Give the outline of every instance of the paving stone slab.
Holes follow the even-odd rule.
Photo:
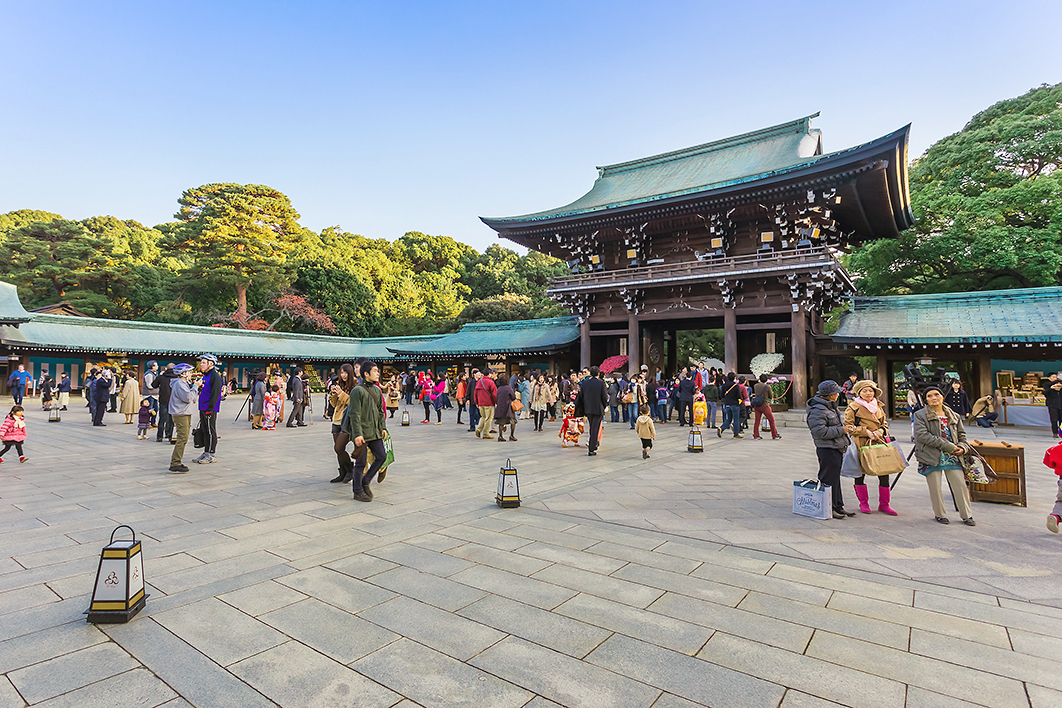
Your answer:
[[[803,652],[814,631],[807,626],[693,598],[679,594],[667,593],[649,607],[650,611],[736,636],[740,636],[799,653]]]
[[[468,542],[445,552],[450,555],[468,560],[480,565],[484,565],[522,575],[529,576],[551,565],[550,561],[538,559],[512,552]]]
[[[811,605],[775,596],[752,592],[738,605],[739,609],[809,627],[822,629],[846,636],[850,636],[902,650],[907,650],[910,638],[910,629],[902,625]],[[747,636],[753,640],[757,637]]]
[[[35,705],[41,708],[117,708],[152,708],[165,704],[178,696],[172,689],[146,669],[138,668],[103,680]]]
[[[494,629],[435,607],[404,597],[397,598],[359,613],[360,617],[402,636],[410,638],[463,661],[502,639],[506,635]]]
[[[647,708],[655,702],[661,692],[644,684],[515,637],[509,637],[471,660],[471,664],[569,708]]]
[[[832,573],[823,573],[821,568],[813,570],[777,562],[766,575],[793,581],[874,598],[898,604],[912,605],[914,590]]]
[[[306,594],[324,601],[346,611],[355,613],[393,598],[395,594],[371,584],[336,571],[322,567],[318,567],[281,577],[278,582]]]
[[[744,708],[748,706],[777,706],[786,692],[782,686],[628,637],[616,634],[587,656],[587,661],[690,700],[717,708]]]
[[[24,699],[31,704],[40,702],[138,667],[139,663],[120,647],[110,641],[67,654],[9,673],[8,677]]]
[[[427,708],[519,708],[533,698],[534,694],[408,639],[402,640],[354,663],[353,668],[362,674]]]
[[[271,580],[258,583],[230,592],[218,595],[218,599],[251,616],[257,616],[306,599],[306,595],[277,582]]]
[[[936,659],[998,676],[1008,677],[1024,682],[1062,691],[1062,655],[1044,658],[1023,654],[1007,649],[987,646],[914,628],[911,632],[910,653]]]
[[[230,664],[284,642],[286,637],[262,622],[228,605],[216,598],[210,598],[154,615],[153,619],[222,666]]]
[[[837,708],[842,705],[804,693],[790,689],[787,690],[784,698],[779,708]],[[907,708],[913,708],[910,703],[910,699],[908,698]]]
[[[839,665],[816,660],[811,657],[722,633],[716,633],[697,657],[712,663],[843,705],[864,708],[904,708],[906,687],[901,683]]]
[[[842,611],[936,632],[993,646],[1009,648],[1010,644],[1005,628],[999,626],[986,624],[936,612],[884,602],[879,600],[838,592],[833,595],[827,606],[830,609]]]
[[[505,531],[506,535],[577,551],[593,545],[594,541],[580,536],[565,533],[558,531],[541,528],[537,526],[521,525]]]
[[[589,595],[579,594],[553,611],[589,624],[633,637],[686,654],[696,654],[713,633],[712,629],[650,611],[636,608]]]
[[[773,577],[706,563],[690,573],[692,577],[700,577],[721,583],[813,604],[825,606],[832,594],[831,590]]]
[[[397,635],[356,616],[315,599],[310,598],[259,616],[260,620],[281,632],[341,663],[348,664],[398,639]]]
[[[612,634],[611,631],[590,625],[553,612],[547,611],[495,595],[489,595],[478,602],[458,611],[459,615],[491,627],[577,658],[582,658]]]
[[[553,565],[531,576],[535,579],[636,607],[645,608],[662,595],[664,591],[593,572],[564,565]]]
[[[398,567],[398,564],[368,555],[360,553],[341,559],[326,563],[325,567],[356,578],[365,579],[382,572]]]
[[[1027,690],[1030,701],[1031,708],[1054,708],[1062,704],[1062,692],[1034,685],[1029,685]]]
[[[5,674],[11,671],[77,651],[84,648],[109,641],[107,637],[94,626],[80,620],[42,631],[24,635],[0,642],[0,674]]]
[[[928,591],[918,591],[915,597],[914,606],[920,608],[942,613],[1042,634],[1050,636],[1062,637],[1062,618],[1047,617],[1024,610],[972,603],[958,603],[952,598],[938,595]]]
[[[26,704],[22,698],[6,676],[0,676],[0,708],[23,708]]]
[[[461,559],[403,543],[399,543],[369,551],[370,555],[402,565],[418,569],[442,577],[446,577],[467,569],[473,567],[472,563]]]
[[[1015,680],[992,675],[931,658],[916,655],[817,630],[806,652],[807,656],[865,671],[932,691],[964,700],[977,701],[996,708],[1026,708],[1027,703],[1021,683]]]
[[[616,572],[613,576],[636,583],[733,607],[737,605],[748,593],[747,589],[703,579],[639,565],[632,563]]]
[[[284,708],[339,708],[354,705],[367,708],[388,708],[402,700],[400,696],[377,683],[329,658],[295,641],[291,641],[241,661],[230,667],[232,672]]]
[[[575,591],[498,569],[481,566],[476,566],[451,576],[452,580],[495,594],[548,610],[556,607],[577,594]]]
[[[488,595],[484,591],[421,571],[403,566],[372,576],[369,582],[403,595],[451,612],[471,604]]]

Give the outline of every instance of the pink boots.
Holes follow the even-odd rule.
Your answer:
[[[866,485],[858,485],[854,485],[855,494],[859,503],[859,511],[866,514],[871,514],[871,510],[869,503],[868,489]]]
[[[888,515],[898,515],[898,513],[891,508],[889,504],[891,497],[891,488],[887,487],[879,487],[879,504],[878,509],[879,511]]]

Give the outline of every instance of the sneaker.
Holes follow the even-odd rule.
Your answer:
[[[717,431],[717,435],[720,439],[722,436],[722,430],[721,428],[717,428],[716,431]]]
[[[25,463],[28,459],[28,457],[26,456],[21,456],[19,459],[20,463]]]
[[[1050,514],[1047,518],[1047,527],[1050,532],[1058,534],[1059,530],[1059,526],[1062,521],[1062,517],[1058,515],[1054,514]]]
[[[202,457],[196,460],[197,463],[202,464],[209,464],[215,462],[214,456],[209,453],[205,453]]]
[[[371,502],[372,498],[367,495],[363,492],[353,493],[353,499],[362,502]]]
[[[169,466],[169,471],[175,473],[186,473],[190,470],[188,467],[180,463]]]
[[[482,439],[494,439],[494,436],[493,436],[489,434],[486,434],[481,436]]]
[[[737,433],[738,434],[734,434],[733,439],[744,439],[744,435]]]

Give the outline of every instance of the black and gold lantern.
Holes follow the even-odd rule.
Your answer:
[[[693,428],[689,431],[688,438],[688,452],[695,453],[703,452],[703,443],[702,434],[699,428]]]
[[[410,414],[408,410],[403,410],[401,416],[401,421],[400,426],[410,426]]]
[[[496,498],[497,505],[502,508],[515,508],[520,506],[520,502],[518,482],[517,469],[512,465],[511,460],[507,459],[506,464],[501,467],[498,480],[498,488]]]
[[[56,423],[61,422],[60,409],[57,403],[51,403],[49,409],[48,422],[52,423]]]
[[[123,623],[128,621],[144,607],[146,600],[141,541],[135,539],[135,533],[131,527],[123,525],[113,531],[108,545],[102,550],[93,594],[86,620],[91,623]],[[115,541],[113,536],[122,528],[129,529],[134,538]]]

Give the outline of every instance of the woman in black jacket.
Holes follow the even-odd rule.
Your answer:
[[[957,379],[953,379],[945,397],[944,403],[962,418],[964,418],[972,412],[972,406],[965,391],[963,390],[961,382]]]
[[[505,426],[510,425],[509,441],[517,441],[514,435],[517,422],[516,416],[512,408],[512,404],[517,398],[515,391],[510,384],[509,379],[505,374],[499,374],[497,378],[497,395],[494,418],[498,428],[498,442],[504,442]]]

